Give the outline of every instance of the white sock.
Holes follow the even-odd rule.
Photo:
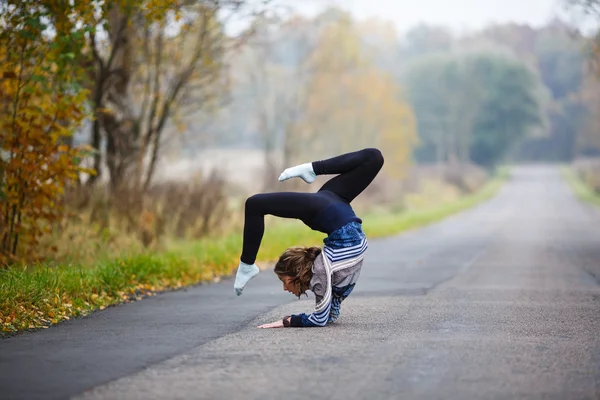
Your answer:
[[[313,183],[316,177],[316,175],[314,171],[311,162],[303,164],[288,168],[283,171],[279,178],[279,181],[283,181],[291,178],[298,177],[302,178],[306,183]]]
[[[234,286],[235,292],[239,297],[242,293],[243,289],[248,282],[250,280],[260,272],[259,268],[254,264],[250,265],[244,263],[240,261],[236,275]]]

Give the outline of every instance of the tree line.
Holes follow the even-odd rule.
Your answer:
[[[292,107],[312,129],[310,145],[317,145],[317,138],[336,137],[335,143],[354,142],[357,137],[368,137],[357,130],[378,131],[367,122],[382,119],[374,113],[366,115],[368,98],[380,96],[377,79],[389,80],[385,86],[406,110],[402,125],[414,123],[416,140],[410,139],[400,145],[410,150],[408,158],[420,163],[471,162],[490,169],[502,162],[520,161],[567,162],[583,155],[597,155],[600,151],[598,144],[597,78],[591,65],[594,40],[557,19],[540,28],[516,24],[497,25],[460,37],[443,27],[423,25],[415,27],[402,37],[387,22],[375,20],[357,21],[340,10],[330,10],[312,19],[298,17],[264,33],[260,47],[247,48],[245,55],[238,58],[232,103],[223,108],[222,121],[204,132],[222,146],[240,143],[250,147],[266,139],[266,149],[279,148],[287,154],[285,126]],[[331,47],[317,33],[323,24],[346,20],[344,29],[339,29]],[[359,53],[374,73],[357,76],[344,61]],[[304,98],[311,94],[319,113],[299,112],[309,106],[284,100]],[[323,63],[310,65],[319,51],[325,52],[338,70],[335,74]],[[344,92],[342,68],[351,77],[351,84],[357,86],[363,83],[363,90]],[[383,98],[372,98],[382,108],[391,103]],[[335,119],[346,109],[350,115]],[[308,81],[321,85],[309,87]],[[395,132],[408,132],[397,127]],[[254,121],[261,114],[262,122]],[[259,80],[260,74],[269,78]],[[362,123],[355,123],[353,115]]]

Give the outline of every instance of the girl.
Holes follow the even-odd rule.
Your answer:
[[[310,185],[318,175],[334,174],[338,175],[327,182],[315,193],[269,193],[253,195],[245,201],[245,223],[243,235],[243,247],[234,285],[235,293],[240,296],[247,282],[259,273],[255,261],[264,232],[264,216],[268,214],[280,217],[299,219],[310,228],[327,234],[323,248],[290,247],[280,256],[274,271],[282,282],[284,290],[299,296],[310,289],[316,296],[316,307],[313,313],[287,316],[273,323],[262,325],[258,328],[325,326],[339,317],[341,303],[352,291],[359,276],[368,242],[361,226],[362,220],[356,216],[350,204],[374,179],[385,162],[379,149],[368,148],[362,150],[341,155],[325,160],[302,164],[285,170],[279,178],[279,182],[298,176]]]

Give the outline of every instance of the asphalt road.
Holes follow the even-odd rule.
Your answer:
[[[545,167],[518,168],[498,196],[485,204],[426,228],[383,240],[371,240],[359,284],[342,306],[342,315],[335,325],[310,329],[255,329],[259,323],[270,322],[292,312],[312,311],[313,298],[297,301],[283,290],[270,270],[251,281],[240,298],[234,296],[231,281],[161,295],[131,304],[112,308],[49,329],[0,341],[0,399],[68,398],[89,399],[519,399],[600,399],[600,213],[577,202],[554,168]]]

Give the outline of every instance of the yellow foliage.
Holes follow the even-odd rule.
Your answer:
[[[417,144],[416,124],[412,109],[402,98],[400,89],[392,77],[371,62],[362,44],[357,29],[351,21],[343,19],[333,23],[325,29],[318,41],[311,62],[315,72],[309,82],[306,120],[304,128],[317,142],[326,138],[336,137],[328,142],[335,143],[338,147],[329,151],[345,152],[364,147],[379,147],[383,151],[386,161],[383,171],[389,178],[401,179],[405,174],[413,147]]]
[[[0,110],[0,227],[0,265],[17,260],[20,253],[26,259],[36,258],[34,250],[40,235],[48,232],[52,223],[61,216],[60,197],[64,191],[65,186],[78,177],[77,172],[82,170],[77,164],[83,150],[69,147],[63,143],[71,134],[73,128],[85,117],[83,105],[88,93],[76,87],[77,68],[73,62],[72,46],[76,45],[79,36],[71,37],[72,25],[58,19],[56,27],[68,31],[57,31],[53,39],[44,35],[43,13],[27,12],[14,12],[6,17],[7,28],[0,34],[0,56],[3,61],[0,88],[0,101],[4,105]],[[17,3],[19,7],[32,7],[28,2]]]

